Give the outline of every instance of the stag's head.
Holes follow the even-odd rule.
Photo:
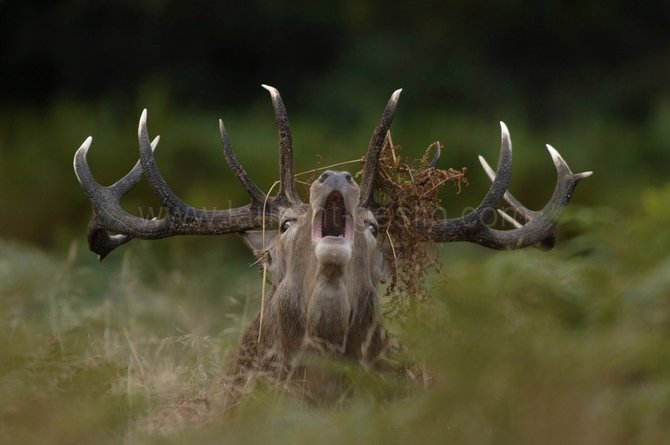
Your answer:
[[[357,270],[362,269],[371,271],[370,280],[378,283],[383,276],[382,267],[381,251],[374,251],[377,244],[378,224],[372,212],[366,208],[360,206],[360,188],[349,172],[326,170],[311,184],[309,204],[301,204],[284,209],[279,216],[278,230],[270,231],[247,231],[243,235],[247,242],[258,255],[270,254],[273,274],[279,282],[288,273],[298,273],[302,275],[310,275],[311,266],[317,271],[344,272],[352,263]],[[355,255],[354,252],[370,252],[370,255]]]
[[[353,357],[366,356],[365,349],[372,339],[377,317],[375,286],[385,278],[388,267],[378,243],[379,223],[375,217],[384,214],[384,209],[375,201],[374,190],[380,156],[399,99],[400,89],[393,93],[370,140],[359,185],[349,172],[325,171],[311,185],[308,204],[303,202],[295,189],[292,139],[284,105],[276,88],[263,86],[270,92],[279,131],[280,163],[279,192],[268,197],[251,179],[234,154],[223,121],[219,122],[224,155],[235,176],[251,197],[251,202],[243,207],[220,210],[202,210],[191,207],[177,197],[160,174],[153,155],[159,139],[149,142],[146,110],[142,113],[138,133],[141,158],[131,171],[114,185],[103,187],[95,181],[85,158],[92,139],[87,139],[77,152],[74,160],[75,172],[94,209],[88,236],[90,248],[102,259],[114,249],[134,238],[155,239],[184,234],[213,235],[239,233],[266,263],[272,275],[273,291],[268,301],[267,322],[261,331],[270,339],[278,338],[280,350],[288,354],[314,339],[332,344],[339,350]],[[592,172],[573,174],[556,150],[547,146],[559,175],[551,200],[539,211],[528,210],[507,191],[511,175],[512,151],[510,136],[505,124],[501,123],[501,146],[498,166],[495,171],[480,157],[481,164],[493,183],[476,210],[457,218],[413,221],[423,238],[438,242],[467,241],[498,249],[515,249],[529,246],[552,247],[557,216],[568,202],[577,183]],[[121,207],[120,200],[138,182],[143,174],[167,211],[162,219],[144,219],[128,213]],[[496,211],[514,226],[512,230],[500,230],[485,224]],[[507,203],[513,215],[497,210],[503,201]]]
[[[303,274],[307,265],[313,265],[321,268],[344,269],[350,262],[356,241],[355,231],[361,227],[365,211],[359,207],[360,188],[348,172],[329,171],[324,172],[311,186],[309,204],[300,204],[283,209],[278,216],[278,230],[271,231],[249,231],[243,234],[248,243],[257,254],[270,253],[270,259],[274,259],[272,269],[276,278],[283,277],[287,270],[296,270]],[[297,259],[294,263],[284,261],[293,258]]]

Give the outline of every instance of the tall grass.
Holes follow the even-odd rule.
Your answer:
[[[219,379],[242,328],[257,310],[260,280],[256,271],[237,259],[234,244],[213,248],[188,238],[153,249],[146,243],[132,243],[102,265],[75,243],[66,255],[56,255],[9,242],[0,242],[0,443],[289,443],[658,444],[670,441],[670,231],[670,187],[646,191],[635,214],[625,216],[610,209],[573,208],[562,220],[560,245],[549,253],[534,251],[498,252],[458,245],[444,247],[444,270],[431,281],[432,299],[405,325],[392,324],[414,359],[429,368],[433,382],[426,388],[353,369],[344,371],[352,385],[349,396],[336,406],[314,407],[291,395],[265,390],[254,392],[233,410],[222,412],[215,404]]]

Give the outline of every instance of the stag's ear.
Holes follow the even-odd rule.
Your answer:
[[[281,254],[276,253],[277,245],[275,242],[279,233],[275,230],[264,231],[246,231],[239,234],[253,253],[258,259],[259,265],[267,265],[272,278],[272,285],[278,285],[280,281],[284,278],[285,272],[285,265]]]
[[[264,251],[270,249],[272,243],[277,234],[277,231],[273,230],[263,232],[259,230],[257,231],[245,231],[240,234],[245,243],[252,251],[257,256]]]

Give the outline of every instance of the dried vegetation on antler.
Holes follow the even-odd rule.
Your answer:
[[[427,272],[432,269],[440,271],[440,263],[435,244],[426,234],[417,230],[417,221],[433,219],[442,212],[442,203],[438,193],[450,182],[458,193],[468,185],[465,166],[459,170],[451,168],[445,169],[438,168],[437,163],[441,153],[441,146],[439,142],[432,143],[425,151],[421,158],[413,159],[402,154],[403,148],[399,145],[395,145],[389,132],[380,160],[376,194],[381,207],[380,221],[384,221],[379,231],[384,234],[383,241],[388,247],[392,262],[391,279],[385,295],[390,298],[385,307],[384,316],[391,318],[404,318],[416,302],[424,300],[429,296],[424,280]]]

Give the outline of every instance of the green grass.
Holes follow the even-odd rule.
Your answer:
[[[572,208],[562,219],[560,245],[549,253],[535,251],[495,252],[476,247],[449,245],[443,249],[444,270],[431,278],[432,302],[423,306],[415,319],[402,326],[393,326],[417,362],[424,363],[434,378],[428,389],[355,370],[344,370],[352,384],[351,397],[335,407],[313,407],[290,395],[259,389],[233,410],[223,414],[215,404],[217,385],[242,327],[258,308],[259,273],[233,257],[241,256],[234,241],[215,247],[192,238],[164,242],[155,248],[148,243],[132,243],[101,265],[77,243],[66,253],[48,253],[9,242],[0,245],[0,443],[300,443],[619,444],[658,444],[670,441],[670,231],[670,187],[645,192],[636,213],[628,217],[609,209]]]

